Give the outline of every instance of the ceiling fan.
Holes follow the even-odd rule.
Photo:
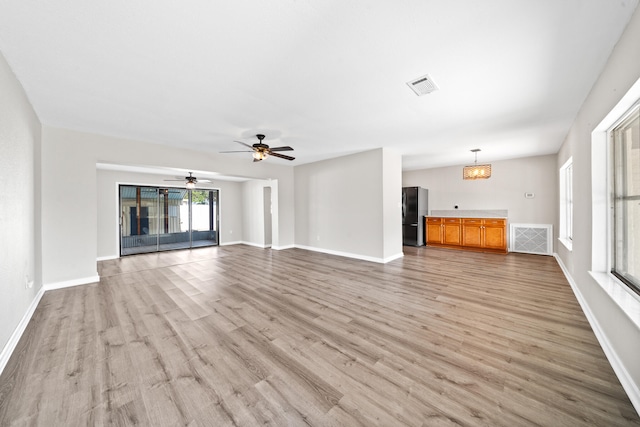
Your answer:
[[[261,134],[257,134],[256,136],[260,142],[250,145],[240,141],[234,141],[252,150],[254,162],[258,162],[270,156],[276,157],[291,161],[296,158],[278,153],[284,151],[293,151],[293,148],[286,146],[276,147],[270,148],[269,145],[265,144],[262,142],[266,135]],[[224,151],[220,153],[246,152],[250,152],[252,151],[243,150],[241,151]]]
[[[192,175],[192,172],[189,172],[189,176],[185,177],[181,179],[166,179],[163,181],[184,181],[187,189],[195,189],[195,186],[198,181],[196,177]],[[200,180],[200,182],[211,182],[208,180]]]

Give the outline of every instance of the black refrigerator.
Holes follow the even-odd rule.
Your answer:
[[[424,217],[428,212],[428,190],[420,187],[402,187],[402,218],[403,240],[403,245],[414,246],[422,246],[425,244],[424,229]]]

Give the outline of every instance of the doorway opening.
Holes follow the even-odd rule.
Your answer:
[[[180,188],[166,188],[142,186],[119,185],[120,211],[120,256],[169,250],[208,246],[215,246],[219,244],[219,190],[192,190]]]
[[[272,208],[271,187],[263,187],[263,201],[264,223],[264,247],[272,247]]]

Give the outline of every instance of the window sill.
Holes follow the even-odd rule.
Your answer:
[[[572,251],[572,240],[570,240],[566,238],[558,238],[559,241],[570,251]]]
[[[640,330],[640,296],[639,296],[616,278],[605,272],[596,272],[590,271],[589,273],[594,279],[631,320]]]

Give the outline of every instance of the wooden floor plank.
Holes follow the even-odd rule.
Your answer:
[[[136,425],[243,426],[378,426],[526,426],[530,425],[615,426],[640,425],[640,419],[613,372],[556,261],[551,257],[511,253],[506,255],[456,252],[435,248],[405,248],[405,257],[383,265],[296,249],[278,251],[237,245],[133,256],[99,262],[100,283],[46,292],[0,378],[0,426]]]

